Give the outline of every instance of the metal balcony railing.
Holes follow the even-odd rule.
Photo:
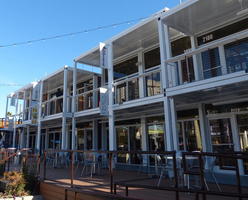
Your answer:
[[[158,66],[140,75],[136,74],[131,75],[121,79],[116,80],[114,84],[114,89],[115,93],[114,96],[115,100],[115,104],[120,104],[124,102],[133,100],[141,98],[140,95],[140,91],[143,87],[144,93],[144,97],[153,96],[161,93],[162,92],[161,85],[161,79],[160,75],[161,73],[160,66]]]
[[[98,88],[84,92],[80,94],[77,94],[76,99],[76,110],[77,112],[82,111],[99,107],[100,99],[100,88]]]

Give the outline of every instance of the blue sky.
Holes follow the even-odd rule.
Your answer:
[[[0,13],[0,45],[30,40],[71,32],[83,30],[100,26],[148,16],[160,10],[165,7],[173,7],[179,3],[179,0],[34,0],[1,0]],[[16,84],[23,85],[36,80],[66,65],[72,66],[75,57],[97,45],[101,42],[129,27],[131,25],[123,25],[118,27],[106,29],[74,36],[58,39],[40,42],[22,46],[16,46],[4,48],[0,48],[0,117],[4,117],[6,100],[6,96],[21,86],[6,86],[6,84]]]

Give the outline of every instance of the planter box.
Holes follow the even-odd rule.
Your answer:
[[[0,200],[43,200],[42,196],[41,195],[37,195],[35,196],[25,196],[21,197],[9,198],[0,198]]]

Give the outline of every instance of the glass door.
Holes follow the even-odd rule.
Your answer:
[[[179,149],[185,151],[201,151],[202,149],[202,142],[201,137],[199,120],[197,119],[193,119],[191,120],[187,120],[179,121],[178,124],[178,129],[179,145]]]
[[[241,151],[246,152],[248,152],[248,114],[243,114],[241,115],[237,115],[238,132],[239,133],[240,145]],[[248,160],[244,160],[243,162],[244,168],[244,173],[247,174],[248,174]]]
[[[231,153],[234,151],[233,134],[232,129],[231,118],[218,118],[216,119],[210,119],[209,122],[209,128],[211,139],[212,147],[212,151],[218,153]],[[226,167],[230,167],[234,165],[233,160],[229,159],[221,159],[216,160],[216,164],[217,164],[222,168]]]

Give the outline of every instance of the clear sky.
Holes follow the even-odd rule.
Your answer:
[[[6,44],[36,39],[65,33],[78,31],[96,27],[148,16],[166,7],[171,8],[178,4],[180,0],[1,0],[0,13],[0,46]],[[7,95],[22,86],[5,86],[11,84],[24,85],[36,80],[66,65],[72,66],[75,57],[97,45],[101,42],[129,27],[131,25],[123,25],[118,27],[106,29],[74,36],[58,39],[40,42],[22,46],[17,46],[4,48],[0,48],[0,117],[4,117],[6,100]]]

